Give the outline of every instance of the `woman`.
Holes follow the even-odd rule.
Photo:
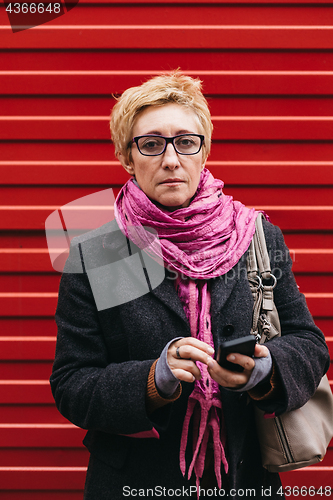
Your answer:
[[[311,397],[329,365],[329,357],[323,334],[315,325],[291,273],[291,261],[279,229],[265,220],[264,229],[270,256],[280,255],[280,262],[271,261],[279,278],[274,294],[282,329],[282,337],[263,345],[256,345],[254,358],[235,353],[227,357],[232,363],[242,365],[242,373],[223,369],[214,358],[220,342],[250,334],[253,302],[246,274],[246,254],[254,232],[257,213],[222,193],[223,182],[215,179],[204,166],[210,150],[212,127],[209,110],[197,80],[175,73],[156,77],[124,93],[112,111],[111,130],[117,156],[125,170],[133,176],[120,191],[115,204],[115,221],[75,240],[61,281],[56,319],[58,326],[57,349],[51,381],[52,390],[60,412],[73,423],[88,430],[84,443],[91,453],[85,488],[85,500],[118,499],[128,496],[198,496],[205,496],[262,497],[269,487],[272,498],[283,498],[279,476],[262,468],[253,412],[254,405],[276,415],[301,406]],[[144,246],[141,230],[158,233],[160,251],[153,244],[149,251],[157,259],[163,257],[164,279],[153,287],[144,271],[149,288],[146,293],[111,304],[108,291],[125,296],[131,285],[121,272],[106,273],[107,265],[122,258],[137,257]],[[85,273],[69,272],[79,257]],[[98,306],[97,294],[107,299],[103,307]],[[100,268],[98,279],[91,277]]]

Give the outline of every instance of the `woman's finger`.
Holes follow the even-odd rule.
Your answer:
[[[201,378],[201,374],[200,370],[196,364],[193,361],[184,359],[171,364],[170,369],[173,371],[174,375],[176,371],[179,370],[185,371],[189,373],[199,380]]]
[[[204,345],[206,346],[203,350],[200,345],[199,347],[188,344],[180,343],[176,342],[169,347],[169,352],[174,358],[179,360],[182,359],[189,359],[193,361],[199,361],[207,365],[208,358],[214,354],[214,350],[206,344]]]
[[[174,375],[178,378],[178,380],[191,383],[195,381],[196,377],[190,372],[185,370],[180,369],[176,369],[174,370],[173,371]]]
[[[167,356],[167,361],[170,368],[174,375],[181,380],[191,382],[196,379],[199,380],[201,377],[201,373],[196,364],[197,360],[207,365],[209,358],[210,360],[214,353],[214,349],[207,344],[196,339],[191,338],[186,338],[180,339],[169,345]]]
[[[189,372],[193,376],[197,379],[201,379],[201,373],[199,369],[196,364],[196,361],[190,358],[177,357],[177,355],[173,355],[169,353],[168,358],[167,357],[169,367],[173,373],[177,376],[175,372],[177,370],[181,370]],[[209,356],[201,351],[197,351],[199,352],[198,358],[203,358],[203,363],[207,364]],[[176,347],[175,349],[180,349]]]
[[[188,346],[188,349],[192,347],[201,351],[207,354],[212,355],[214,354],[214,349],[208,344],[192,337],[184,337],[184,338],[177,340],[170,345],[170,347],[173,346],[179,347],[184,346]]]
[[[248,371],[252,371],[255,365],[255,362],[253,358],[242,354],[236,353],[232,353],[228,355],[226,359],[232,363],[240,365],[244,370]]]
[[[254,368],[246,369],[242,372],[234,372],[221,367],[216,360],[211,359],[208,363],[208,370],[210,375],[217,383],[223,387],[235,388],[239,388],[247,383],[249,379],[253,369]],[[248,366],[254,366],[254,359],[247,357],[249,361],[244,363]],[[229,357],[226,358],[229,360]],[[243,364],[244,360],[242,360]],[[252,361],[252,363],[249,362]]]
[[[267,357],[269,352],[267,347],[264,345],[256,344],[255,347],[254,356],[258,358],[265,357]]]

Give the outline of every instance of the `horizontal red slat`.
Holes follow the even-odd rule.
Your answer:
[[[108,116],[102,117],[95,116],[87,117],[31,117],[30,119],[26,117],[0,117],[0,133],[4,140],[42,140],[55,140],[105,140],[110,139],[109,120]]]
[[[54,357],[54,351],[51,360],[48,354],[44,360],[38,353],[31,355],[31,353],[25,357],[23,355],[16,359],[14,355],[10,358],[4,359],[4,356],[1,352],[0,357],[1,361],[0,366],[0,379],[7,379],[11,380],[16,379],[25,379],[29,380],[36,379],[49,379],[52,371],[52,365]],[[13,420],[4,420],[3,408],[2,406],[0,414],[0,422],[11,421]],[[20,337],[15,337],[13,342],[17,344],[21,342]],[[35,344],[35,337],[30,337],[31,341],[30,342],[32,346]],[[26,345],[26,342],[22,341],[22,346]],[[0,344],[4,344],[4,341],[0,340]],[[44,347],[39,344],[39,348]],[[0,337],[2,340],[6,337]],[[38,347],[38,340],[37,345]],[[26,415],[25,420],[26,422]]]
[[[0,448],[0,466],[81,466],[85,467],[88,465],[89,455],[88,451],[81,443],[79,448],[66,448],[55,447],[49,448],[29,447],[25,448],[21,447],[16,448]],[[0,496],[2,500],[1,493]]]
[[[122,2],[113,2],[108,5],[99,4],[87,5],[83,9],[81,1],[69,15],[62,16],[52,20],[52,25],[103,25],[111,19],[118,25],[130,24],[135,25],[169,25],[171,19],[174,24],[184,24],[184,18],[187,25],[196,25],[199,19],[202,25],[210,25],[220,23],[227,25],[237,24],[242,25],[285,25],[288,19],[288,25],[330,25],[331,8],[329,6],[311,7],[295,6],[292,1],[288,6],[279,5],[277,9],[276,5],[247,5],[243,4],[241,9],[230,2],[228,6],[222,3],[218,4],[202,1],[195,4],[177,5],[173,2],[166,4],[166,2],[157,2],[149,5],[149,15],[147,15],[146,2],[133,3],[125,9]],[[0,24],[6,19],[1,17]],[[132,15],[128,16],[129,7]]]
[[[44,317],[36,318],[6,318],[0,317],[0,330],[3,336],[8,336],[44,336],[55,336],[57,331],[56,326],[54,319],[54,315],[50,315],[50,318],[42,318]]]
[[[0,400],[2,404],[39,404],[52,403],[54,402],[48,380],[0,380]]]
[[[155,74],[157,70],[169,71],[179,67],[186,73],[190,71],[192,76],[201,74],[201,70],[205,71],[204,81],[210,75],[220,74],[218,72],[246,70],[251,74],[257,71],[292,71],[305,71],[305,76],[308,71],[327,71],[332,70],[333,53],[329,51],[272,51],[268,54],[264,51],[251,51],[251,58],[247,50],[227,51],[218,51],[202,50],[198,51],[178,50],[163,50],[163,59],[158,65],[154,59],[154,66],[152,66],[152,52],[148,50],[141,50],[137,49],[134,56],[132,51],[112,51],[112,67],[110,67],[110,53],[106,51],[84,51],[84,57],[77,57],[77,51],[54,51],[51,59],[47,51],[33,51],[33,57],[31,50],[21,51],[10,51],[2,60],[1,71],[85,71],[89,72],[100,71],[120,71],[127,75],[129,70],[140,76],[146,70],[150,75]],[[216,94],[218,90],[212,88],[212,93]],[[109,90],[106,95],[111,100]],[[41,95],[46,91],[42,88]],[[26,89],[23,94],[30,90]],[[123,82],[124,87],[127,82]]]
[[[37,295],[21,295],[34,293],[33,294],[54,293],[58,291],[61,275],[60,271],[51,273],[34,273],[28,272],[23,274],[11,273],[6,273],[1,277],[0,284],[0,298],[8,298],[37,297]],[[322,273],[312,273],[308,272],[296,272],[297,279],[303,292],[330,292],[333,288],[333,274],[322,270]],[[271,255],[274,269],[279,264],[284,256],[279,251]],[[295,261],[295,255],[292,250],[291,257]],[[62,266],[67,255],[67,251],[63,258]]]
[[[0,358],[2,362],[11,360],[12,361],[36,361],[40,360],[53,362],[55,353],[56,338],[51,338],[47,341],[37,340],[33,337],[15,337],[11,340],[5,337],[0,337],[0,341],[1,351]],[[24,379],[27,379],[32,376],[43,376],[47,372],[46,376],[49,377],[51,373],[51,367],[43,366],[43,370],[32,369],[26,370],[24,366],[20,370],[15,364],[15,374],[10,372],[14,371],[12,370],[5,369],[6,373],[3,373],[4,369],[0,371],[0,375],[6,379],[10,379],[10,377],[18,376],[22,370]],[[328,335],[327,341],[332,351],[332,357],[333,359],[332,341],[333,337]],[[312,310],[321,312],[323,310],[318,307],[317,303],[312,306]],[[312,297],[308,297],[308,302],[314,299]],[[38,368],[38,364],[34,366],[30,368]]]
[[[290,95],[258,96],[219,95],[213,97],[209,94],[208,98],[210,111],[213,116],[305,116],[333,116],[333,96],[299,96],[290,99]],[[89,96],[54,96],[50,98],[46,96],[34,96],[6,96],[1,99],[1,108],[3,116],[77,116],[104,116],[109,115],[110,109],[116,101],[110,96],[93,95]],[[203,76],[203,83],[204,89],[211,76]],[[305,76],[306,72],[300,73]]]
[[[308,487],[312,486],[318,489],[322,486],[324,495],[321,496],[319,495],[311,498],[325,498],[325,486],[331,487],[331,492],[333,492],[333,482],[332,480],[333,476],[332,472],[333,470],[333,466],[315,465],[317,466],[313,466],[304,468],[289,472],[282,473],[280,477],[284,487],[296,485],[300,486]],[[290,496],[290,498],[294,498],[299,495],[295,494]],[[303,498],[310,498],[310,494],[306,497],[300,497]],[[332,493],[327,495],[329,498],[332,494]]]
[[[86,432],[85,430],[74,426],[67,422],[59,424],[55,423],[8,423],[0,423],[0,430],[1,444],[2,448],[36,448],[41,449],[53,447],[54,448],[82,448],[82,440]],[[330,446],[323,465],[333,464],[333,442],[331,441]],[[34,460],[38,463],[38,454]],[[13,458],[6,463],[13,463]],[[15,461],[18,462],[18,457]]]
[[[221,25],[196,25],[134,26],[126,25],[120,26],[116,25],[100,26],[76,25],[67,26],[43,25],[25,31],[24,36],[14,37],[10,26],[0,26],[0,34],[3,48],[8,49],[32,48],[57,49],[62,49],[70,47],[74,49],[164,49],[168,48],[205,49],[239,49],[243,48],[260,49],[264,48],[277,49],[330,49],[332,45],[332,26],[278,26],[273,24],[269,26]]]
[[[237,184],[227,183],[224,188],[224,193],[231,196],[236,200],[240,200],[247,206],[255,206],[259,199],[262,205],[275,206],[303,206],[311,199],[311,206],[330,206],[332,202],[333,190],[333,184],[309,185],[301,185],[297,183],[297,179],[291,174],[290,185],[267,185],[266,176],[260,179],[258,184],[249,185],[240,178]],[[108,197],[106,202],[113,202],[122,187],[114,186],[107,190],[110,186],[73,185],[62,186],[61,190],[53,186],[37,186],[7,185],[1,189],[2,206],[12,210],[23,210],[27,207],[43,207],[47,206],[66,207],[62,209],[65,214],[74,213],[67,210],[66,204],[77,201],[88,195],[96,194],[95,207],[99,202],[102,207],[109,205],[102,205],[104,193]],[[208,166],[217,179],[226,178],[222,169],[215,173],[209,164]],[[93,215],[92,228],[97,223],[105,223]],[[86,198],[85,206],[93,205],[91,198]],[[105,208],[105,217],[110,217]],[[316,175],[315,168],[311,175]],[[43,243],[42,248],[47,247]]]
[[[0,294],[0,316],[53,316],[55,312],[57,301],[57,293],[36,293],[32,294],[26,293],[14,293],[12,294]],[[306,293],[307,302],[312,315],[319,316],[330,317],[333,309],[333,294],[327,293]]]
[[[0,360],[27,360],[31,359],[38,360],[54,360],[55,348],[56,337],[8,337],[0,336]]]
[[[73,448],[82,446],[82,441],[86,433],[86,431],[75,426],[69,423],[65,424],[38,424],[34,423],[30,424],[21,423],[17,424],[7,423],[0,423],[0,438],[2,447],[17,448],[43,448],[56,447]]]
[[[83,488],[85,477],[86,468],[79,467],[0,467],[0,483],[2,488],[7,489],[25,489],[29,490],[34,489],[44,490],[51,489],[57,489],[61,486],[62,489],[78,489]],[[284,487],[297,484],[300,481],[301,486],[308,487],[312,486],[318,489],[322,486],[324,491],[327,485],[327,496],[331,496],[328,490],[332,491],[332,467],[317,466],[317,467],[301,469],[287,473],[285,473],[281,476]]]
[[[41,423],[39,424],[48,423],[67,424],[68,420],[63,417],[57,409],[53,401],[51,404],[37,404],[27,405],[23,403],[19,404],[1,404],[0,421],[2,423],[22,423],[22,419],[26,423],[32,423],[30,424]],[[13,464],[22,465],[16,461],[12,461]],[[0,460],[4,460],[0,451]],[[37,465],[37,462],[33,463]]]
[[[297,284],[299,285],[301,293],[331,293],[333,289],[333,274],[324,271],[319,274],[315,273],[311,274],[305,273],[295,273]],[[281,257],[278,251],[276,255],[272,257],[278,262]]]
[[[0,467],[0,481],[1,489],[22,490],[57,490],[61,489],[68,490],[79,490],[83,489],[85,480],[86,467],[41,467]]]
[[[297,206],[257,205],[256,208],[260,210],[264,210],[270,217],[273,223],[277,225],[283,230],[312,230],[321,231],[333,229],[333,206]],[[0,222],[0,229],[5,230],[23,229],[38,230],[43,230],[45,227],[45,221],[50,214],[59,207],[57,206],[18,206],[16,207],[8,206],[0,208],[1,217]],[[100,210],[100,216],[105,218],[105,211]],[[107,209],[111,214],[108,220],[113,218],[111,209]],[[82,230],[87,228],[82,226]],[[84,220],[80,218],[79,222]],[[96,210],[96,217],[98,214]]]
[[[11,491],[7,490],[0,490],[1,500],[65,500],[82,500],[83,496],[83,491],[66,491],[57,490],[51,491],[41,491],[31,490],[29,491],[25,490],[18,491],[16,488]]]
[[[43,95],[47,94],[58,95],[97,95],[108,95],[112,107],[113,102],[111,94],[121,93],[129,87],[139,85],[146,80],[163,71],[149,70],[144,71],[126,70],[93,70],[25,70],[9,70],[0,72],[0,95]],[[322,71],[248,70],[190,70],[183,71],[188,75],[202,79],[205,94],[214,95],[285,95],[331,95],[333,76],[332,71]]]
[[[20,207],[4,207],[0,208],[1,219],[0,220],[0,230],[9,230],[24,229],[45,230],[45,221],[52,212],[58,208],[53,206],[45,208],[41,207],[36,208],[28,206],[24,206]]]
[[[47,245],[45,235],[45,230],[34,231],[30,232],[22,229],[15,231],[0,231],[0,248],[14,248],[18,249],[23,248],[42,248],[46,249]],[[301,233],[291,230],[289,231],[284,231],[284,235],[286,243],[289,248],[309,248],[309,241],[311,241],[311,247],[319,249],[333,249],[333,232],[327,231],[322,232],[306,231],[306,230]]]
[[[124,184],[130,177],[117,161],[19,161],[0,162],[1,185],[68,185],[75,184],[79,181],[80,185],[101,185],[102,181],[118,185]],[[216,178],[224,179],[225,184],[256,185],[263,183],[271,185],[281,185],[281,177],[284,185],[305,185],[312,186],[333,184],[333,162],[294,161],[214,161],[208,160],[207,167]]]
[[[253,117],[243,116],[220,116],[218,117],[213,117],[214,131],[214,136],[215,140],[314,140],[329,140],[333,138],[332,129],[333,117],[283,117],[279,116],[277,117],[257,116]]]
[[[24,249],[13,252],[9,251],[4,252],[0,248],[0,272],[16,271],[19,272],[52,272],[53,270],[50,259],[48,250],[44,249]]]
[[[42,317],[49,316],[54,316],[56,310],[57,300],[57,293],[15,293],[11,294],[0,294],[0,316],[10,317],[14,316],[38,316]]]
[[[268,141],[260,141],[256,142],[246,141],[234,142],[230,141],[214,141],[209,161],[227,161],[244,162],[253,161],[270,162],[275,161],[288,162],[311,161],[332,162],[332,146],[330,142],[320,141],[316,142]],[[15,142],[13,148],[13,142],[0,142],[0,157],[2,162],[20,161],[41,162],[47,161],[68,162],[90,162],[102,161],[107,162],[112,166],[115,159],[113,146],[110,140],[103,142],[36,142]],[[102,184],[110,180],[109,175],[100,179]]]
[[[6,207],[0,206],[0,212],[1,216],[0,225],[0,229],[8,229],[12,230],[17,229],[24,229],[45,230],[45,222],[49,215],[59,208],[59,206],[26,206]],[[114,218],[112,206],[98,208],[92,212],[96,221],[104,221],[100,224],[96,223],[96,227],[98,227],[104,223]],[[85,210],[82,206],[80,217],[76,219],[76,229],[81,230],[88,230],[92,227],[87,227],[86,220],[92,220],[91,212],[92,214],[91,207]]]
[[[321,232],[305,231],[301,233],[292,231],[284,231],[284,237],[286,244],[288,248],[309,248],[309,241],[311,241],[311,247],[318,249],[333,249],[333,232]]]
[[[76,184],[79,180],[80,185],[100,185],[104,182],[116,185],[124,184],[130,177],[128,173],[115,161],[104,161],[100,162],[96,161],[83,162],[79,161],[70,162],[66,161],[62,162],[55,161],[33,162],[20,162],[15,161],[11,162],[0,162],[1,185],[13,184],[20,185],[44,185],[48,184],[67,185]]]
[[[331,336],[327,336],[327,334],[325,331],[326,335],[326,340],[330,355],[332,361],[333,359],[333,338],[332,333],[333,335],[333,328],[332,330],[331,328],[329,332]],[[331,372],[330,379],[333,380],[333,375]],[[318,320],[315,320],[315,321],[318,327]]]
[[[314,249],[309,248],[305,249],[291,249],[291,255],[293,259],[293,272],[298,273],[333,273],[333,250],[319,249]]]
[[[332,382],[333,384],[333,356],[331,356],[332,360],[331,358],[331,364],[328,370],[327,375],[327,376]],[[333,448],[333,441],[331,445]],[[330,338],[333,340],[333,337]]]
[[[25,205],[35,205],[39,206],[44,205],[55,205],[60,207],[76,200],[76,201],[88,195],[99,193],[95,202],[91,204],[91,197],[86,202],[81,204],[87,206],[91,205],[94,206],[98,205],[102,206],[106,206],[106,200],[102,201],[103,193],[107,195],[107,201],[114,200],[120,190],[120,187],[113,187],[112,190],[107,190],[108,185],[99,187],[93,186],[70,185],[59,188],[53,185],[49,186],[27,186],[13,185],[11,186],[2,187],[1,194],[2,205],[20,206]],[[324,192],[329,192],[329,196],[333,190],[333,186],[326,191],[322,188],[319,190],[321,194],[321,200],[323,201]],[[69,213],[66,208],[64,213]],[[307,193],[310,188],[306,188]],[[331,198],[327,196],[327,201]],[[80,201],[84,202],[85,200]]]
[[[0,272],[23,272],[36,273],[55,272],[51,264],[48,249],[40,249],[0,249]],[[314,249],[308,248],[306,249],[290,249],[293,262],[293,271],[296,273],[333,273],[333,250],[325,249]]]
[[[10,273],[6,273],[1,277],[0,284],[0,289],[1,297],[13,297],[11,298],[30,297],[27,295],[20,295],[28,293],[55,293],[58,291],[61,273],[58,265],[56,272],[32,272],[28,270],[27,272],[20,274],[14,272]],[[297,271],[297,267],[293,266],[297,280],[302,292],[330,293],[333,288],[333,274],[328,272],[328,268],[332,257],[331,252],[324,252],[323,256],[319,251],[319,256],[317,260],[316,248],[308,257],[310,259],[304,263],[304,267],[301,271]],[[278,265],[285,256],[278,251],[271,256],[274,269]],[[316,269],[322,272],[315,272],[312,267],[312,264],[316,265],[319,260],[327,257],[328,262],[323,261],[323,267]],[[297,255],[292,248],[291,253],[291,258],[293,262],[297,261]],[[61,255],[62,266],[67,256],[67,252]],[[14,333],[10,332],[8,338],[12,338]],[[42,336],[45,337],[49,332],[45,331]],[[310,262],[311,257],[317,262]],[[56,265],[60,264],[58,257]],[[24,330],[23,335],[28,335]],[[12,295],[18,293],[19,295]]]
[[[257,205],[259,199],[262,205],[274,206],[302,206],[311,200],[311,206],[331,206],[333,194],[333,186],[328,185],[310,186],[311,185],[304,186],[295,183],[294,185],[267,185],[264,176],[259,184],[255,185],[248,185],[241,180],[239,181],[243,184],[230,185],[230,184],[224,186],[224,193],[231,196],[236,200],[240,200],[244,204],[250,207]],[[12,204],[15,202],[15,196],[13,192]],[[223,171],[219,178],[223,177]],[[311,175],[315,175],[314,170]],[[19,187],[17,193],[19,196]],[[290,175],[291,179],[294,176]]]
[[[306,300],[310,311],[313,316],[323,317],[332,315],[333,307],[333,293],[305,293]]]
[[[6,273],[1,277],[0,284],[0,298],[12,298],[13,300],[22,298],[33,297],[37,298],[40,295],[30,295],[36,294],[51,293],[57,294],[61,275],[60,271],[50,273],[26,273],[22,274],[14,273]],[[297,282],[300,287],[301,292],[306,293],[314,292],[315,293],[330,293],[333,288],[333,273],[327,273],[323,268],[321,273],[299,272],[295,273]],[[279,251],[271,255],[274,271],[276,267],[279,267],[281,260],[285,256]],[[40,337],[36,335],[36,339],[49,336],[47,331]],[[12,340],[14,336],[11,331],[8,336],[3,336]],[[23,334],[18,336],[22,338],[28,336],[25,331]],[[57,264],[64,264],[65,257],[61,263],[57,259]],[[276,272],[277,276],[281,275],[278,270]],[[292,253],[290,258],[294,259],[294,254]]]
[[[317,206],[299,206],[295,207],[291,206],[262,206],[258,205],[255,207],[259,210],[264,210],[269,216],[273,224],[278,225],[283,230],[307,230],[305,231],[314,230],[319,231],[332,229],[333,221],[333,206],[327,206],[323,207]]]
[[[294,117],[242,116],[219,116],[212,119],[214,127],[214,140],[333,140],[332,128],[333,118],[325,116],[313,117],[298,116]],[[0,117],[0,134],[4,140],[110,140],[109,121],[109,116],[80,116],[24,117]]]
[[[0,316],[0,329],[3,335],[16,337],[25,335],[30,337],[37,336],[53,335],[55,338],[57,331],[54,319],[54,314],[50,314],[50,319],[44,318],[42,316],[38,318],[30,317],[16,317],[8,318]],[[327,342],[331,346],[330,348],[333,354],[333,320],[328,313],[328,318],[323,319],[323,318],[316,317],[316,322],[328,338]],[[41,378],[36,376],[33,365],[31,364],[27,367],[22,364],[19,369],[16,365],[11,365],[15,373],[21,377],[19,378]],[[38,365],[42,371],[37,373],[42,373],[45,377],[45,369],[49,375],[50,367],[44,368],[44,363]],[[5,368],[7,378],[11,372],[9,366]],[[0,378],[5,378],[5,376],[0,370]],[[15,378],[14,372],[11,377],[11,378]],[[53,303],[56,304],[56,296]],[[20,374],[22,369],[24,373]],[[0,367],[4,367],[3,363]]]

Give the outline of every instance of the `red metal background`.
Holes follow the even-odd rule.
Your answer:
[[[251,206],[266,209],[273,222],[281,227],[292,253],[297,281],[318,324],[325,333],[332,354],[333,350],[333,160],[332,156],[333,124],[333,1],[243,0],[226,2],[222,0],[158,0],[110,2],[81,0],[69,13],[40,27],[12,34],[2,2],[0,9],[0,301],[0,500],[81,500],[88,455],[81,443],[84,432],[68,423],[55,409],[48,383],[54,353],[56,330],[53,320],[60,276],[51,267],[44,234],[44,221],[53,210],[79,197],[110,187],[116,192],[129,177],[115,160],[109,138],[108,119],[113,103],[113,95],[158,73],[179,67],[188,74],[201,77],[212,111],[214,126],[213,146],[208,166],[215,176],[225,180],[225,192]],[[319,466],[282,474],[284,486],[333,487],[333,450],[331,446],[325,459]],[[296,489],[291,497],[314,498],[310,495],[297,495]]]

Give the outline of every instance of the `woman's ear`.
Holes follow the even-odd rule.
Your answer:
[[[120,152],[118,152],[117,155],[117,157],[123,167],[129,174],[134,175],[134,167],[132,163],[130,163],[128,159]]]

